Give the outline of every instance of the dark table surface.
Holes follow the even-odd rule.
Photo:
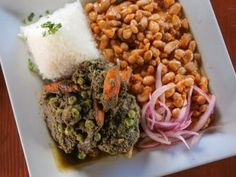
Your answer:
[[[0,177],[29,177],[26,165],[15,122],[6,87],[1,68],[0,71],[0,133]],[[236,69],[236,0],[211,0],[214,9],[220,26],[228,49],[233,63]],[[205,165],[195,168],[167,176],[169,177],[206,177],[236,177],[236,157],[230,158]]]

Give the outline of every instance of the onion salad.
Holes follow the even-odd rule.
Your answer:
[[[149,102],[148,102],[142,107],[141,125],[144,131],[142,136],[149,140],[149,143],[140,143],[137,148],[144,149],[153,148],[162,145],[171,145],[181,140],[189,150],[190,147],[186,140],[187,139],[194,136],[198,136],[200,131],[203,129],[209,118],[213,112],[215,105],[216,101],[216,97],[213,95],[208,95],[202,90],[198,86],[194,85],[190,88],[187,99],[184,101],[184,105],[181,110],[177,118],[174,118],[171,111],[165,103],[165,92],[175,87],[175,84],[162,85],[161,78],[162,64],[159,64],[157,69],[156,82],[156,89],[150,96]],[[191,101],[193,90],[200,94],[207,100],[208,104],[206,111],[200,116],[198,121],[194,125],[190,127],[192,120]]]

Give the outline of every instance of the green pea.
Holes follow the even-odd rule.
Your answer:
[[[77,100],[78,99],[74,96],[70,96],[68,99],[68,103],[71,105],[73,105]]]
[[[97,133],[94,138],[94,140],[98,142],[99,141],[101,140],[101,134],[99,133]]]
[[[70,127],[66,127],[65,131],[64,132],[66,136],[71,136],[72,135],[72,131]]]
[[[134,110],[130,110],[128,113],[128,117],[134,119],[136,116],[136,112]]]
[[[59,108],[57,108],[55,114],[57,115],[55,116],[60,116],[62,114],[63,110]]]
[[[84,83],[84,79],[80,78],[77,80],[77,82],[79,85],[83,85]]]
[[[123,138],[119,138],[121,139],[118,139],[117,143],[120,144],[124,142],[125,140]]]
[[[81,93],[81,97],[84,98],[86,98],[88,96],[86,91],[82,91]]]
[[[80,115],[80,113],[78,109],[74,108],[71,109],[71,114],[73,118],[78,118]]]
[[[57,106],[58,98],[56,97],[52,97],[51,99],[50,97],[49,104],[51,106],[56,107]]]
[[[83,102],[83,106],[89,107],[91,104],[91,100],[88,99]]]
[[[125,118],[125,122],[126,126],[131,127],[134,125],[135,121],[134,120],[129,118]]]
[[[94,128],[95,125],[93,121],[91,120],[86,120],[85,123],[85,128],[90,129]]]
[[[59,124],[58,127],[58,131],[62,133],[63,132],[65,128],[63,124]]]
[[[88,112],[91,107],[91,100],[88,100],[88,99],[84,101],[81,105],[83,109],[83,111],[87,112],[87,110]]]
[[[82,160],[86,158],[86,154],[83,152],[79,152],[77,156],[78,158]]]
[[[75,104],[74,106],[73,104],[73,108],[78,109],[76,110],[81,111],[81,108],[79,104]]]
[[[83,135],[79,134],[76,136],[76,140],[80,142],[83,142],[84,138],[83,139]]]

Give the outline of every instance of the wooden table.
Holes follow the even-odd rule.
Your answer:
[[[28,173],[18,134],[16,127],[15,122],[6,87],[2,73],[0,69],[0,177],[29,177]],[[236,0],[211,0],[218,20],[225,40],[233,63],[236,69]],[[196,177],[236,177],[236,157],[226,159],[206,165],[174,174],[167,176],[170,177],[183,177],[187,176]]]

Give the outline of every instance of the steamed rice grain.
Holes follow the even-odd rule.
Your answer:
[[[41,75],[45,79],[55,80],[61,78],[69,76],[74,70],[82,61],[96,59],[100,57],[99,52],[94,41],[81,5],[79,1],[72,3],[67,5],[63,8],[56,11],[51,15],[42,18],[37,22],[28,26],[22,27],[21,30],[22,35],[26,40],[34,62],[37,66]],[[63,26],[54,34],[43,36],[43,34],[47,29],[41,27],[42,23],[43,24],[47,22],[51,22],[55,24],[60,24]]]

